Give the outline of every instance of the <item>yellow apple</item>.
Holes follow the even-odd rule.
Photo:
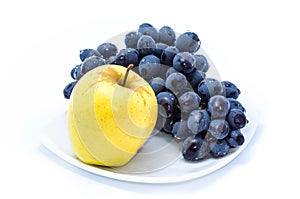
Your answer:
[[[68,129],[70,141],[75,154],[80,160],[88,164],[108,166],[122,166],[129,162],[149,137],[154,128],[157,118],[157,103],[155,94],[149,84],[141,77],[136,73],[122,66],[114,65],[104,65],[96,68],[85,74],[77,83],[72,92],[68,113]]]

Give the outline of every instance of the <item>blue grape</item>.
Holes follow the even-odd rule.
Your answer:
[[[173,65],[173,60],[176,55],[179,51],[176,47],[172,46],[170,46],[165,49],[164,50],[161,56],[161,63],[167,66],[172,67]]]
[[[189,113],[194,110],[198,109],[200,104],[201,98],[200,99],[199,95],[194,92],[190,91],[184,93],[178,98],[180,108],[183,113]]]
[[[124,49],[121,49],[115,57],[115,61],[114,59],[113,63],[119,65],[126,67],[130,64],[134,64],[132,65],[137,66],[139,63],[139,54],[137,50],[132,48],[128,48]]]
[[[115,44],[111,43],[104,43],[100,44],[97,48],[97,51],[102,55],[104,59],[107,59],[112,56],[117,54],[118,52],[117,46]]]
[[[103,65],[106,63],[104,59],[100,57],[94,56],[90,57],[89,57],[84,60],[81,65],[81,73],[84,74],[93,69],[93,68],[97,68],[95,67]]]
[[[229,124],[232,129],[239,129],[244,128],[248,121],[244,112],[239,109],[230,109],[229,113],[227,114],[226,119],[227,120]]]
[[[171,27],[167,26],[164,26],[159,29],[159,42],[164,43],[170,46],[174,46],[175,44],[176,39],[176,35],[174,31]]]
[[[197,34],[193,32],[185,32],[179,36],[175,42],[175,46],[182,52],[188,52],[193,53],[199,50],[201,42]]]
[[[198,86],[201,81],[204,80],[205,76],[205,72],[204,74],[202,71],[195,69],[193,71],[187,74],[185,74],[186,77],[188,82],[195,92],[197,92]]]
[[[63,92],[64,96],[66,99],[70,99],[71,94],[73,90],[73,89],[75,86],[77,82],[78,81],[74,81],[68,84],[67,85],[64,89]]]
[[[207,58],[203,55],[195,54],[194,57],[196,61],[195,66],[196,69],[201,71],[203,72],[207,72],[209,70],[210,66],[207,60]]]
[[[80,60],[83,61],[87,58],[92,56],[96,56],[101,57],[103,56],[96,50],[92,49],[82,49],[84,50],[80,50],[80,54],[79,57],[80,55]]]
[[[192,135],[189,130],[187,126],[187,121],[183,120],[181,120],[176,122],[175,122],[173,126],[172,133],[176,141],[182,141],[186,139],[187,137]]]
[[[73,68],[72,69],[70,73],[70,76],[75,80],[77,80],[77,73],[81,67],[81,64],[80,64],[78,65],[77,65]]]
[[[143,35],[147,35],[153,38],[155,42],[159,40],[159,36],[158,32],[155,27],[154,28],[151,24],[147,23],[144,23],[140,25],[138,29],[138,33],[139,32]]]
[[[184,92],[187,86],[187,81],[186,77],[182,74],[178,72],[177,72],[170,74],[167,78],[165,84],[166,88],[173,92],[176,96],[177,96]]]
[[[156,48],[156,44],[154,39],[150,36],[146,35],[142,35],[139,39],[137,43],[137,48],[143,57],[144,56],[149,55],[153,53],[153,48],[154,50]]]
[[[187,124],[189,129],[190,129],[193,134],[195,134],[195,135],[208,130],[210,121],[210,117],[206,110],[195,110],[191,112],[188,118]]]
[[[229,81],[223,81],[221,82],[225,89],[225,93],[227,98],[232,98],[237,99],[241,92],[240,91],[237,87],[236,85]]]
[[[139,63],[139,74],[145,79],[149,81],[152,78],[156,77],[159,75],[160,71],[160,59],[153,55],[147,55],[142,58]]]
[[[136,50],[137,46],[137,43],[139,39],[142,35],[140,32],[130,32],[125,35],[125,39],[124,41],[127,48],[135,48]]]
[[[158,77],[156,77],[152,79],[149,83],[149,84],[152,88],[155,94],[155,95],[159,95],[157,94],[165,90],[165,82],[162,78]]]
[[[198,93],[202,100],[207,101],[213,96],[216,95],[225,95],[225,91],[223,85],[217,79],[211,78],[206,78],[200,82],[197,89]]]
[[[212,156],[216,158],[220,158],[226,156],[229,152],[230,147],[225,139],[220,139],[222,140],[218,140],[214,143],[211,143],[210,146]]]
[[[182,147],[182,154],[185,160],[193,162],[201,160],[206,157],[209,153],[209,147],[206,141],[199,137],[188,136],[183,142]]]
[[[158,105],[159,115],[160,115],[165,118],[171,118],[174,114],[178,105],[178,102],[174,94],[169,92],[168,92],[164,91],[166,92],[161,92],[156,96]]]
[[[145,35],[142,35],[138,41],[137,46],[138,49],[149,48],[155,48],[156,46],[156,44],[153,38],[149,36]]]
[[[247,112],[246,111],[244,107],[241,103],[242,102],[240,102],[236,99],[232,98],[228,98],[228,100],[230,104],[230,109],[239,109],[243,112]]]
[[[154,26],[149,23],[143,23],[139,25],[139,29],[142,28],[152,27]]]
[[[238,146],[240,146],[244,143],[245,139],[245,138],[241,131],[239,129],[237,130],[232,130],[226,138],[227,141],[230,146],[230,147],[234,148]]]
[[[195,67],[195,60],[194,56],[190,53],[186,52],[179,52],[181,53],[177,53],[175,57],[173,59],[173,66],[176,70],[185,74],[187,74],[193,71]]]
[[[208,110],[210,113],[212,118],[225,118],[230,108],[230,104],[227,98],[223,96],[219,95],[215,95],[210,98],[208,104]]]
[[[209,131],[211,135],[218,139],[222,139],[226,137],[229,133],[230,132],[230,128],[228,122],[226,120],[222,119],[213,119],[215,120],[211,120],[208,131]]]

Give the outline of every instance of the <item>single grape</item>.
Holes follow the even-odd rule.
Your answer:
[[[186,139],[187,137],[192,135],[189,130],[187,126],[187,121],[183,120],[181,120],[179,121],[174,123],[172,131],[172,133],[176,141],[182,141]]]
[[[236,85],[229,81],[223,81],[221,82],[225,89],[225,93],[227,98],[232,98],[237,99],[241,92],[240,91],[237,87]]]
[[[159,40],[159,36],[158,32],[155,27],[154,28],[151,24],[147,23],[144,23],[140,25],[138,29],[138,33],[139,32],[143,35],[147,35],[153,38],[155,42]]]
[[[137,43],[137,48],[143,57],[144,56],[149,55],[153,53],[153,48],[154,50],[156,48],[156,44],[154,39],[150,36],[146,35],[142,35],[139,39]]]
[[[193,71],[187,74],[185,74],[186,77],[188,82],[195,92],[197,92],[198,86],[201,81],[204,80],[205,76],[205,72],[204,74],[202,71],[195,69]]]
[[[170,74],[167,78],[165,84],[166,88],[173,92],[176,96],[177,96],[184,92],[187,86],[187,80],[185,76],[182,73],[177,72]]]
[[[100,44],[97,48],[97,51],[102,55],[104,59],[107,59],[112,56],[117,54],[118,50],[116,45],[112,43],[104,43]]]
[[[210,117],[206,110],[195,110],[190,113],[187,123],[188,127],[191,131],[195,135],[208,130],[210,121]]]
[[[66,85],[66,86],[63,91],[64,96],[66,99],[70,99],[71,94],[73,90],[73,89],[75,86],[77,82],[78,81],[74,81],[70,83]]]
[[[142,77],[148,81],[152,79],[151,78],[157,77],[159,75],[160,71],[160,59],[153,55],[147,55],[140,60],[139,65],[139,73]]]
[[[156,46],[156,44],[153,38],[147,35],[142,35],[139,39],[137,44],[137,48],[139,49],[148,48],[155,48]]]
[[[174,94],[169,92],[161,92],[156,96],[158,105],[158,111],[159,115],[160,115],[165,118],[171,118],[175,112],[178,105],[178,102]]]
[[[196,63],[194,56],[190,53],[186,52],[179,52],[181,53],[177,53],[176,55],[173,59],[173,66],[176,70],[185,74],[187,74],[193,71],[195,67],[195,63]]]
[[[225,118],[230,108],[230,104],[227,98],[221,95],[215,95],[210,98],[208,104],[208,110],[210,113],[212,118]]]
[[[242,102],[240,102],[236,99],[232,98],[228,98],[228,100],[230,104],[230,109],[239,109],[243,112],[247,112],[246,111],[244,107],[241,103]]]
[[[152,79],[149,83],[149,84],[153,90],[155,94],[155,95],[159,95],[157,94],[165,90],[165,82],[162,78],[158,77],[156,77]]]
[[[229,133],[230,132],[230,128],[228,122],[226,120],[222,119],[213,119],[215,120],[211,120],[208,131],[209,131],[211,135],[218,139],[222,139],[226,137]]]
[[[184,93],[178,99],[181,111],[185,113],[190,113],[190,112],[199,108],[199,106],[201,99],[197,93],[189,91]]]
[[[172,67],[173,65],[173,60],[176,55],[179,51],[176,47],[172,46],[170,46],[166,48],[163,52],[161,56],[161,63],[167,66]]]
[[[229,152],[230,147],[225,139],[220,139],[222,140],[218,140],[214,143],[212,143],[208,146],[210,146],[212,156],[216,158],[220,158],[226,156]]]
[[[229,124],[232,129],[240,129],[244,127],[247,123],[248,122],[246,116],[243,111],[242,111],[239,109],[230,109],[230,110],[227,116],[226,115],[226,120],[227,120]]]
[[[96,56],[101,57],[103,56],[96,50],[92,49],[82,49],[81,51],[80,49],[80,54],[79,54],[81,62],[82,61],[83,61],[87,58],[92,56]]]
[[[132,48],[128,48],[124,49],[121,49],[116,56],[114,61],[112,63],[126,67],[130,64],[134,64],[132,65],[137,66],[139,63],[139,54],[137,50]]]
[[[197,89],[198,93],[202,100],[207,101],[213,96],[216,95],[225,95],[225,91],[223,86],[217,79],[211,78],[206,78],[200,82]]]
[[[78,65],[77,65],[73,68],[72,69],[70,73],[70,76],[75,80],[77,80],[77,73],[81,67],[81,64],[80,64]]]
[[[199,137],[188,136],[183,142],[182,147],[182,154],[185,160],[193,162],[201,160],[206,157],[209,153],[209,147],[206,141],[205,141]]]
[[[107,64],[106,63],[106,62],[103,58],[95,56],[91,56],[93,57],[89,57],[84,60],[81,65],[80,71],[77,72],[77,74],[80,74],[80,78],[81,77],[89,71],[99,66]]]
[[[243,135],[239,129],[237,130],[232,130],[228,135],[226,138],[227,141],[230,146],[230,147],[234,148],[238,146],[240,146],[244,143],[245,139],[244,135]]]
[[[188,52],[193,53],[199,50],[201,42],[197,34],[193,32],[185,32],[179,36],[175,42],[175,46],[182,52]]]
[[[158,32],[159,34],[159,42],[164,43],[170,46],[174,46],[175,44],[176,39],[176,35],[174,31],[171,27],[167,26],[164,26],[160,28]]]
[[[135,48],[136,50],[137,46],[137,43],[139,39],[142,35],[140,32],[138,32],[132,31],[134,32],[130,32],[125,35],[125,39],[124,41],[127,48]]]
[[[206,57],[203,55],[195,54],[194,57],[196,61],[195,66],[196,69],[201,71],[205,73],[206,72],[209,70],[210,66],[208,62]]]

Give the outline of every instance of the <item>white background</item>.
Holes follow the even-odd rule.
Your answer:
[[[93,1],[89,0],[59,1],[12,0],[0,3],[0,55],[1,59],[0,80],[1,101],[0,162],[0,198],[100,198],[105,196],[158,198],[173,194],[172,198],[184,198],[190,196],[194,198],[256,198],[260,197],[299,198],[298,181],[300,177],[299,152],[299,121],[298,78],[300,37],[299,22],[300,15],[297,1],[187,1],[164,1],[160,0],[146,1]],[[44,148],[36,137],[37,131],[63,110],[58,110],[57,104],[64,102],[62,89],[71,79],[69,75],[70,69],[79,63],[79,50],[85,48],[95,48],[104,41],[117,34],[135,29],[145,21],[157,27],[165,25],[173,27],[177,32],[192,31],[196,32],[202,41],[202,46],[216,65],[223,78],[236,83],[242,91],[242,98],[254,104],[251,108],[259,113],[259,125],[253,140],[237,159],[218,171],[198,179],[181,183],[156,185],[122,182],[87,173],[66,163]]]

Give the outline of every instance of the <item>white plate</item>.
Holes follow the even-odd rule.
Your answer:
[[[185,162],[181,154],[181,145],[172,140],[171,136],[163,134],[151,138],[143,147],[139,152],[127,165],[118,168],[114,168],[95,166],[85,164],[75,157],[70,144],[69,141],[67,129],[67,112],[63,112],[47,125],[43,127],[39,133],[39,137],[43,145],[59,157],[71,164],[77,167],[94,174],[120,180],[127,181],[145,183],[168,183],[185,181],[201,177],[217,170],[229,163],[241,153],[249,143],[255,133],[257,125],[257,118],[251,111],[249,106],[247,109],[247,116],[250,122],[242,130],[245,137],[245,141],[243,145],[230,152],[227,156],[218,159],[208,158],[200,162],[194,163]]]

